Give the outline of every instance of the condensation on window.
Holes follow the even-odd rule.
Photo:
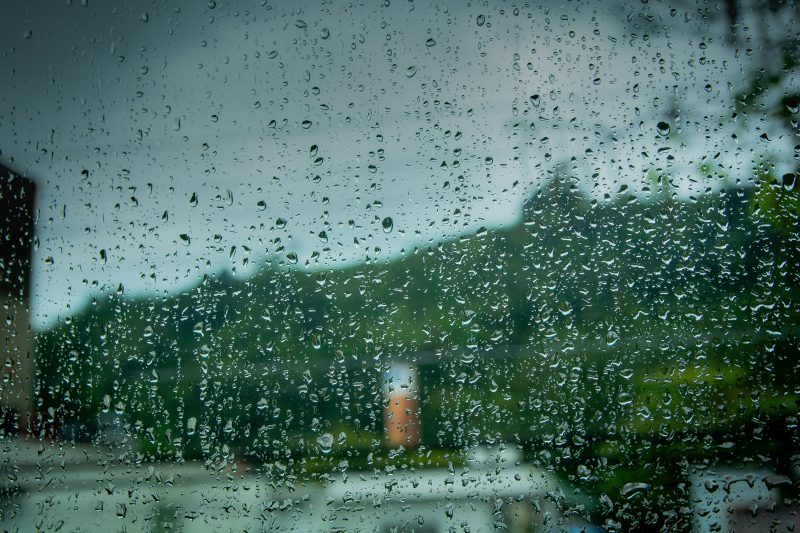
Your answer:
[[[588,531],[794,531],[800,514],[800,328],[800,10],[796,2],[756,0],[562,2],[373,0],[344,3],[302,0],[138,2],[63,0],[9,4],[0,41],[0,358],[1,528],[10,531],[363,531],[390,532]]]

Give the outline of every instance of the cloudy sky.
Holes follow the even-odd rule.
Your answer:
[[[741,9],[734,37],[722,1],[705,7],[684,1],[623,4],[560,2],[552,7],[501,2],[411,2],[407,0],[352,2],[74,2],[19,2],[6,7],[10,30],[0,34],[0,162],[39,183],[33,297],[34,325],[40,328],[82,308],[90,298],[123,285],[127,295],[178,290],[197,283],[199,276],[227,271],[247,277],[268,261],[298,268],[317,268],[390,257],[483,227],[515,223],[524,199],[557,168],[565,168],[600,202],[621,189],[646,197],[647,172],[667,171],[683,197],[719,187],[723,180],[748,179],[754,159],[771,158],[782,172],[793,168],[793,139],[766,115],[734,116],[733,96],[750,83],[759,68],[780,69],[776,42],[795,31],[792,16]],[[797,77],[787,77],[766,99],[797,89]],[[703,162],[717,174],[710,180],[700,174]]]

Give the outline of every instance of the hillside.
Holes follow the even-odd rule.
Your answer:
[[[638,472],[675,489],[676,463],[714,458],[747,461],[763,446],[778,462],[792,460],[800,373],[797,366],[800,283],[798,192],[766,174],[752,187],[729,187],[686,202],[662,191],[645,200],[622,193],[607,202],[590,201],[566,178],[556,179],[528,199],[520,224],[414,250],[395,261],[311,273],[283,267],[268,267],[250,280],[207,279],[189,292],[158,299],[112,297],[38,337],[39,411],[48,419],[40,430],[130,448],[137,458],[200,457],[215,465],[241,456],[281,478],[324,475],[342,467],[377,468],[393,453],[382,445],[382,374],[393,359],[411,361],[419,367],[423,447],[407,455],[412,466],[453,463],[461,451],[481,443],[518,442],[530,459],[591,490],[609,490]],[[319,436],[333,435],[332,449],[320,454]]]

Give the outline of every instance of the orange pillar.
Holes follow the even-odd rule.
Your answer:
[[[412,365],[404,363],[394,363],[386,374],[384,380],[384,389],[385,407],[384,414],[386,439],[389,446],[394,447],[417,447],[420,442],[419,400],[418,389],[418,381],[416,369]]]

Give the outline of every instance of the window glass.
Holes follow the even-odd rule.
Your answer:
[[[0,384],[0,525],[8,531],[514,531],[793,531],[800,514],[798,408],[800,389],[800,62],[797,2],[756,0],[564,2],[375,0],[345,3],[303,0],[138,2],[63,0],[10,3],[4,9],[6,29],[0,36],[0,278],[2,380]]]

